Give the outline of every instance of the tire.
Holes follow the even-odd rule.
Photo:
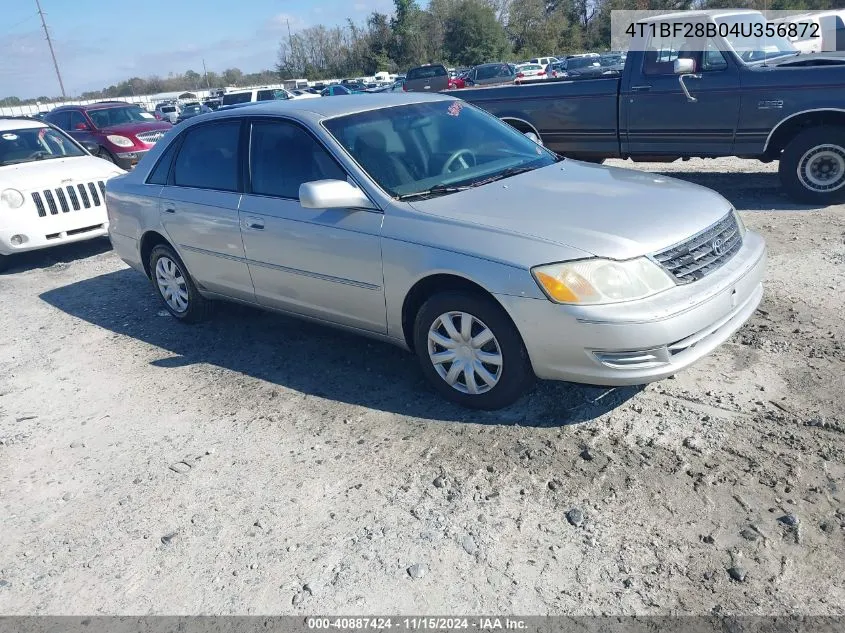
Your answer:
[[[186,323],[196,323],[206,319],[210,311],[210,302],[199,293],[194,282],[181,259],[170,246],[161,244],[154,247],[151,252],[149,263],[153,285],[168,311],[177,319]]]
[[[845,199],[845,127],[831,126],[822,126],[804,130],[794,137],[782,152],[779,165],[779,174],[782,185],[788,195],[797,201],[822,206],[834,204]]]
[[[115,158],[106,148],[101,147],[98,156],[103,159],[114,164],[118,164]]]
[[[503,309],[491,298],[476,294],[450,291],[434,295],[423,304],[416,317],[414,327],[414,340],[416,352],[424,374],[437,392],[445,398],[462,406],[475,409],[494,410],[508,406],[519,398],[534,378],[528,355],[519,333]],[[479,347],[460,345],[463,321],[468,314],[470,327],[470,339],[476,338],[487,329],[493,338]],[[451,349],[475,362],[471,376],[455,362],[443,361],[435,363],[430,354],[446,356]],[[449,335],[446,326],[446,319],[451,320],[454,337]],[[430,333],[440,336],[436,339],[456,347],[452,348],[437,343]],[[496,360],[498,364],[478,360],[482,353],[487,360]]]

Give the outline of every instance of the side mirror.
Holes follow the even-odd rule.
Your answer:
[[[357,208],[372,209],[376,208],[366,195],[359,189],[346,181],[329,179],[307,182],[300,185],[299,192],[300,205],[305,208],[322,209]]]
[[[99,153],[100,149],[98,144],[94,142],[88,141],[83,141],[81,144],[89,153],[96,156]]]
[[[81,131],[85,131],[89,129],[89,127],[86,123],[82,122],[79,123],[78,123],[74,126],[74,130]]]
[[[674,74],[693,74],[695,71],[695,62],[693,59],[683,58],[679,58],[674,61]]]

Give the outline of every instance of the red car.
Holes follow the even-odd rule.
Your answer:
[[[156,120],[154,116],[137,105],[119,101],[111,101],[85,105],[75,105],[58,107],[46,114],[43,119],[66,131],[79,142],[94,143],[99,146],[98,156],[110,161],[127,170],[132,169],[144,154],[173,127],[170,123]]]
[[[466,80],[469,72],[464,72],[457,76],[449,79],[449,89],[462,89],[466,87]]]

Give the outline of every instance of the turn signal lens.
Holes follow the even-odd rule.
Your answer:
[[[617,261],[602,259],[593,259],[564,263],[547,265],[534,268],[532,272],[537,282],[551,300],[559,303],[572,304],[598,304],[615,303],[640,299],[656,294],[676,285],[666,272],[648,258],[642,257],[633,260]]]

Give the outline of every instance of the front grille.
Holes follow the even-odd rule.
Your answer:
[[[136,136],[142,143],[153,145],[160,140],[162,139],[167,130],[154,130],[156,131],[145,132],[137,134]]]
[[[742,247],[742,238],[739,227],[733,212],[729,213],[716,223],[683,242],[653,255],[653,259],[659,264],[680,284],[690,283],[704,277],[718,269],[733,257]]]
[[[105,184],[103,180],[74,186],[70,185],[53,189],[32,192],[31,195],[39,217],[46,217],[50,215],[57,215],[94,207],[99,207],[104,204]]]

